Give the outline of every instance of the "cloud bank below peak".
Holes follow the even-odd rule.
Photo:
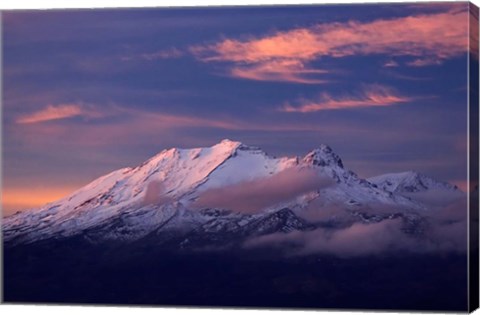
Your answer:
[[[466,198],[460,198],[445,204],[434,211],[424,214],[430,223],[425,228],[425,233],[420,237],[405,233],[402,218],[390,219],[366,224],[357,222],[345,227],[336,229],[326,228],[319,228],[309,231],[295,231],[288,233],[275,233],[253,237],[247,240],[243,245],[245,249],[259,249],[273,247],[281,249],[289,248],[288,256],[301,256],[313,254],[327,254],[345,258],[387,255],[401,252],[406,253],[464,253],[467,249],[467,225]],[[339,208],[329,209],[313,209],[318,220],[318,216],[339,215]],[[375,208],[372,213],[381,213],[392,209]],[[311,222],[312,218],[306,217],[307,221]]]

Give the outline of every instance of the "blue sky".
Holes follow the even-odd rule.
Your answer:
[[[3,101],[4,137],[3,141],[5,210],[12,211],[53,200],[112,170],[139,164],[164,148],[209,146],[226,137],[261,147],[273,155],[303,155],[323,143],[328,144],[342,157],[347,167],[366,177],[388,172],[417,170],[442,180],[463,184],[466,179],[467,156],[466,151],[468,32],[468,3],[442,4],[342,5],[267,7],[31,11],[3,12]]]

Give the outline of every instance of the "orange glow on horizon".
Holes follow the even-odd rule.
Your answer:
[[[53,202],[62,198],[73,192],[78,187],[70,187],[68,188],[65,187],[61,188],[22,188],[2,189],[2,213],[4,217],[11,214],[15,213],[15,212],[37,207],[42,206],[48,203]]]

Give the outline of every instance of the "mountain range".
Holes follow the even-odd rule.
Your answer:
[[[464,195],[456,186],[437,181],[427,176],[414,172],[387,174],[363,180],[355,173],[345,168],[341,159],[329,146],[323,145],[302,157],[272,157],[259,148],[228,140],[223,140],[211,147],[188,149],[175,148],[163,151],[136,167],[117,170],[99,178],[68,196],[39,208],[19,212],[3,219],[4,243],[9,246],[76,237],[93,244],[105,242],[145,242],[176,249],[227,248],[243,246],[252,238],[280,233],[305,232],[321,229],[337,229],[359,224],[367,224],[400,219],[403,232],[410,235],[422,235],[427,216],[435,209],[423,198],[416,198],[416,194],[434,191],[460,198]]]

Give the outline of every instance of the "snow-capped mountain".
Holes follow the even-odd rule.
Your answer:
[[[387,191],[394,193],[408,193],[421,192],[431,190],[458,191],[458,187],[449,183],[438,181],[428,176],[412,171],[406,171],[408,172],[394,173],[390,173],[370,178],[368,178],[368,181]]]
[[[402,217],[410,225],[419,218],[418,214],[425,210],[425,205],[397,193],[396,189],[402,186],[409,187],[405,181],[396,181],[384,188],[379,179],[362,180],[352,171],[345,169],[340,158],[330,147],[323,145],[303,157],[272,157],[260,149],[229,140],[224,140],[212,147],[188,149],[175,148],[163,151],[137,167],[118,170],[99,178],[65,198],[36,209],[27,210],[5,218],[3,222],[3,236],[7,244],[31,243],[42,240],[79,237],[93,244],[108,240],[133,242],[139,240],[153,239],[157,243],[178,245],[184,247],[197,243],[216,244],[241,240],[254,235],[314,229],[320,224],[348,224],[355,221],[368,222]],[[238,189],[242,186],[262,187],[282,176],[294,176],[306,172],[322,179],[322,183],[302,190],[254,211],[238,211],[221,206],[199,204],[200,200],[207,194]],[[327,208],[337,208],[349,217],[347,221],[329,220],[310,222],[303,217],[304,211],[323,211]],[[365,209],[375,207],[386,207],[391,212],[373,215],[365,213]],[[434,185],[434,181],[422,182],[426,185]],[[395,189],[386,189],[394,184]],[[393,180],[385,178],[385,183]]]

